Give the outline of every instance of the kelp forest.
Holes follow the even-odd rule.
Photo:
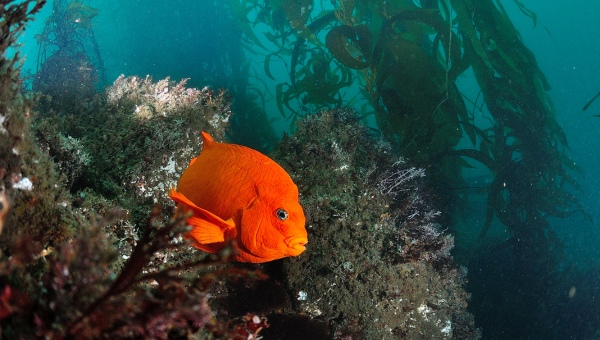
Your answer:
[[[481,169],[490,179],[480,190],[485,190],[485,207],[479,223],[468,227],[470,233],[477,232],[482,242],[494,221],[499,221],[510,235],[489,250],[512,256],[513,277],[520,292],[512,303],[530,304],[510,309],[519,319],[530,317],[513,309],[531,311],[551,297],[561,274],[561,244],[549,222],[552,217],[565,218],[575,213],[586,214],[571,190],[578,187],[573,177],[579,170],[569,156],[568,140],[556,120],[552,100],[547,94],[550,86],[534,55],[524,43],[500,0],[380,1],[343,0],[337,1],[282,0],[278,1],[233,1],[231,5],[247,43],[256,54],[264,53],[264,79],[268,78],[278,83],[271,90],[281,115],[295,120],[323,109],[354,107],[358,118],[375,117],[374,132],[379,133],[393,146],[393,151],[427,169],[427,177],[445,214],[447,225],[453,225],[453,217],[469,204],[463,189],[468,185],[463,177],[464,169]],[[466,95],[460,87],[463,79],[474,79],[479,91]],[[538,16],[518,0],[513,0],[521,12],[537,25]],[[274,70],[283,68],[288,73],[283,76]]]
[[[0,94],[0,253],[0,333],[4,338],[21,334],[42,337],[114,337],[189,338],[192,334],[217,338],[248,339],[259,335],[276,338],[410,338],[513,339],[586,337],[600,330],[600,317],[592,301],[574,300],[573,276],[581,275],[565,258],[565,249],[555,227],[568,218],[592,219],[577,198],[579,169],[571,157],[566,134],[558,123],[547,78],[513,23],[515,11],[551,37],[552,33],[521,0],[242,0],[191,2],[176,15],[196,14],[201,20],[186,20],[182,26],[162,17],[175,6],[170,1],[140,1],[134,6],[152,25],[129,20],[120,25],[149,48],[115,75],[96,30],[97,18],[105,14],[102,6],[84,0],[22,1],[2,0]],[[230,243],[218,254],[191,253],[180,236],[189,230],[166,194],[201,148],[200,130],[211,134],[216,140],[245,145],[270,155],[288,171],[300,190],[300,201],[306,213],[309,238],[305,255],[262,266],[228,266],[234,246]],[[22,72],[18,53],[10,58],[4,54],[44,6],[52,8],[35,39],[38,50],[35,72]],[[189,38],[218,37],[211,46],[179,44],[176,39],[148,43],[143,33],[170,32],[164,27],[181,28]],[[182,66],[189,61],[195,67],[156,71],[167,78],[154,81],[142,66],[156,64],[162,50],[176,50]],[[117,18],[124,2],[115,2],[112,15]],[[346,304],[348,297],[367,297],[373,306],[354,298]],[[286,329],[302,329],[309,333],[286,334]]]
[[[45,20],[43,32],[35,36],[38,44],[37,69],[36,75],[30,75],[33,90],[46,94],[56,99],[51,103],[56,109],[77,105],[84,98],[92,97],[95,93],[95,87],[106,83],[102,57],[92,27],[92,19],[98,15],[99,11],[80,2],[62,0],[52,1],[52,14]]]

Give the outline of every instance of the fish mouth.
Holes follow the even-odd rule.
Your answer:
[[[306,249],[305,245],[309,242],[308,241],[307,237],[303,236],[291,236],[284,239],[284,243],[286,244],[288,248],[287,250],[288,256],[296,256],[300,254],[306,250]]]

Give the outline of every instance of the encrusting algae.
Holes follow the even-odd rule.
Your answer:
[[[236,261],[258,263],[270,261],[289,256],[299,256],[305,249],[305,245],[308,241],[304,213],[298,201],[298,189],[284,169],[271,159],[256,151],[241,145],[218,143],[207,133],[202,131],[203,141],[203,150],[199,156],[191,160],[189,167],[182,175],[176,190],[172,189],[169,195],[178,205],[179,210],[194,212],[186,222],[194,228],[187,234],[194,247],[212,253],[218,252],[227,245],[227,240],[234,239],[238,252],[231,258]]]
[[[478,338],[467,308],[463,274],[450,257],[451,237],[438,229],[416,191],[418,174],[405,164],[411,177],[392,200],[376,187],[389,172],[405,170],[402,164],[394,168],[389,148],[369,137],[368,130],[357,123],[357,115],[350,111],[327,111],[303,119],[294,135],[281,141],[272,158],[289,170],[289,175],[268,157],[242,146],[211,141],[223,139],[231,114],[227,95],[207,89],[195,90],[166,79],[154,83],[150,78],[120,77],[106,91],[84,101],[79,109],[49,110],[44,105],[36,106],[38,113],[24,116],[29,104],[21,98],[18,63],[14,62],[0,78],[6,86],[0,87],[0,98],[7,109],[0,112],[0,166],[0,176],[10,209],[0,206],[0,220],[6,214],[0,243],[0,330],[5,338],[212,338],[243,339],[260,336],[285,339],[368,338]],[[173,202],[165,195],[184,171],[176,190],[189,200],[180,199],[179,210],[191,209],[196,218],[214,222],[226,242],[231,234],[243,257],[231,258],[227,246],[220,253],[207,255],[191,249],[179,236],[188,231],[189,215],[178,214],[171,220]],[[225,176],[219,179],[221,188],[205,198],[212,200],[225,193],[232,203],[215,206],[204,202],[195,186],[219,182],[198,175],[220,169]],[[214,162],[224,150],[242,153],[245,161]],[[262,265],[227,263],[231,260],[261,262],[301,254],[281,261]],[[252,209],[262,207],[261,224],[251,223]],[[32,180],[30,190],[14,186],[26,178]],[[305,211],[312,244],[306,250]],[[197,154],[203,138],[204,150],[184,173],[190,159]],[[22,6],[17,5],[22,18],[9,21],[22,22],[26,16]],[[248,226],[250,245],[242,236]],[[219,242],[201,245],[215,248]],[[256,252],[261,244],[271,247]],[[156,202],[164,207],[151,209]],[[298,205],[298,189],[303,194]],[[261,239],[262,232],[272,236]]]

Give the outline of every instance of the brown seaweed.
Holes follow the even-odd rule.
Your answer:
[[[586,111],[596,99],[600,97],[600,92],[599,92],[587,102],[582,109],[582,111]]]

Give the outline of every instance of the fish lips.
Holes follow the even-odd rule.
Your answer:
[[[305,245],[309,242],[306,236],[291,236],[284,239],[284,243],[288,246],[287,252],[287,256],[297,256],[299,255],[306,250],[306,249]]]

